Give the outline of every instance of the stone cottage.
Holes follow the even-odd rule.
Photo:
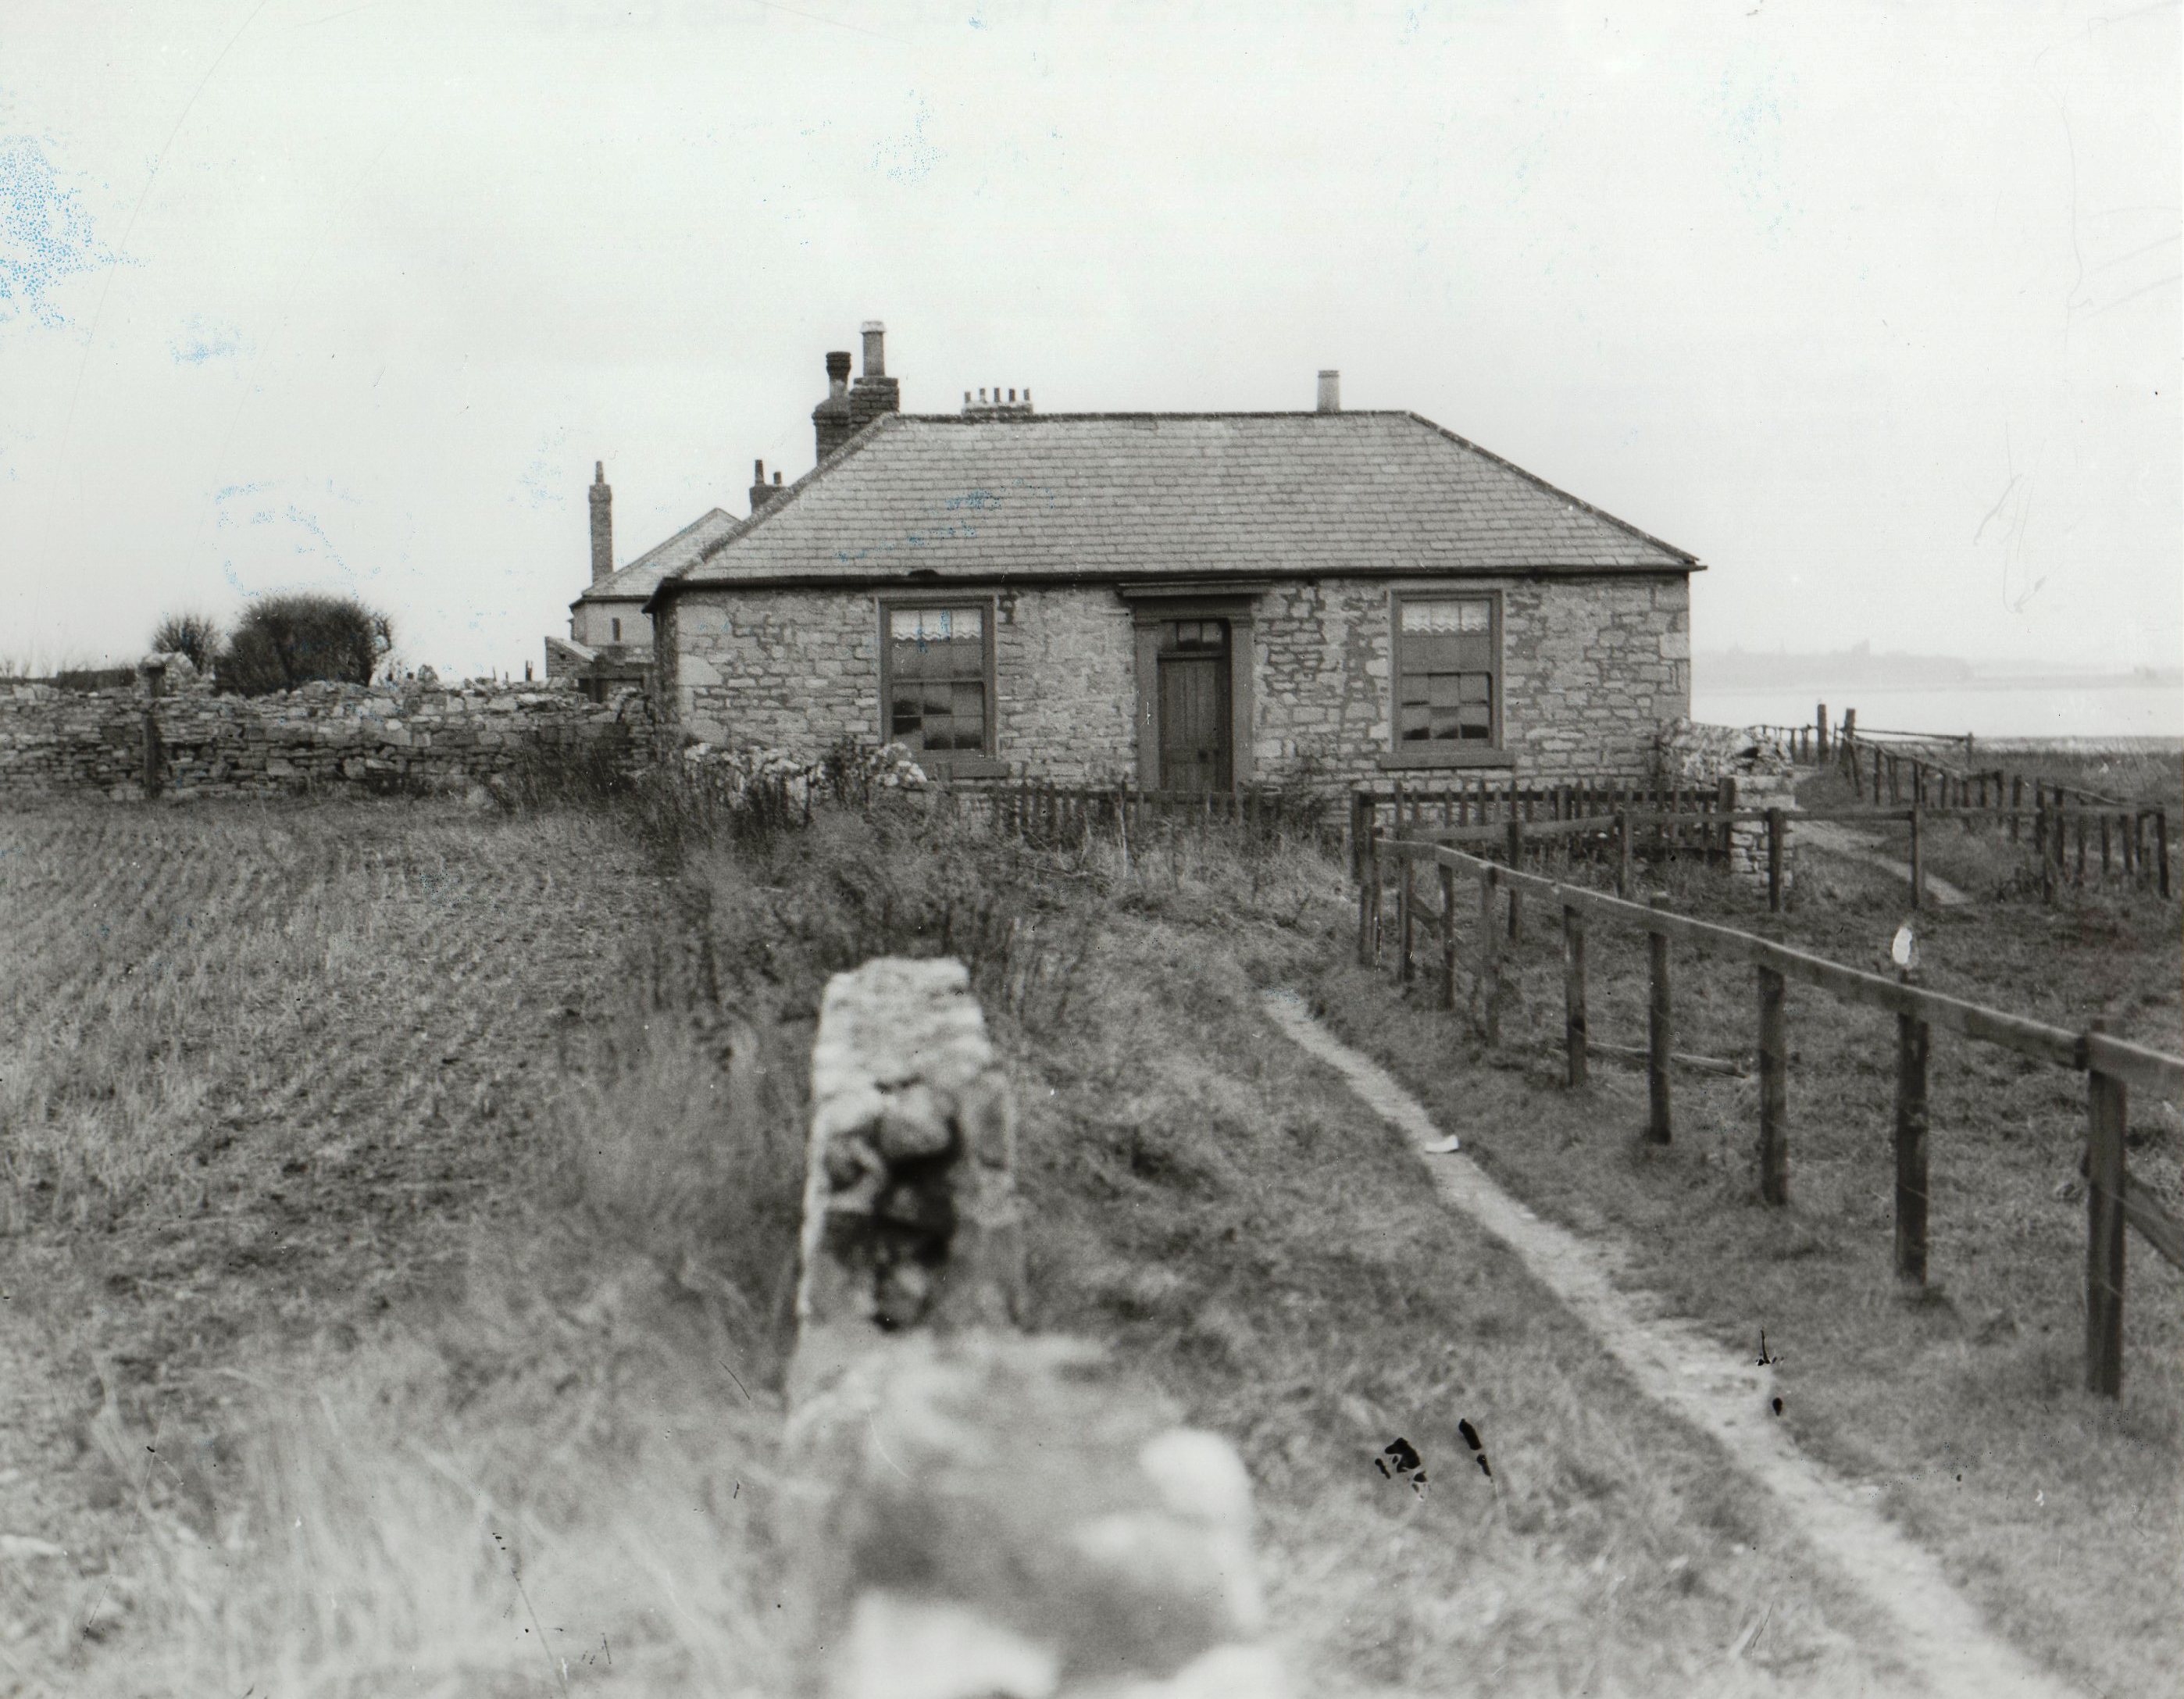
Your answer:
[[[828,355],[829,394],[813,415],[820,464],[792,486],[760,486],[752,516],[690,543],[686,532],[647,596],[660,710],[698,738],[814,755],[842,737],[905,744],[928,768],[962,780],[1018,777],[1195,791],[1302,778],[1344,784],[1394,772],[1412,779],[1486,768],[1529,777],[1644,770],[1659,727],[1689,712],[1689,582],[1696,557],[1582,502],[1415,413],[1342,410],[1336,373],[1322,372],[1317,409],[1293,413],[1035,414],[1026,398],[967,400],[961,415],[903,415],[884,365],[881,326],[866,326],[864,375],[850,387],[847,354]]]

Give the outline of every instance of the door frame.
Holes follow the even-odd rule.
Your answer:
[[[1159,653],[1160,626],[1169,620],[1221,619],[1228,624],[1229,743],[1232,789],[1248,784],[1253,776],[1253,619],[1256,601],[1268,587],[1265,582],[1177,582],[1118,585],[1117,593],[1129,607],[1134,630],[1138,783],[1144,790],[1157,790],[1160,781]]]

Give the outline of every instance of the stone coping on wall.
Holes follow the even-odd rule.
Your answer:
[[[814,1043],[804,1229],[788,1395],[787,1504],[810,1691],[833,1699],[1280,1699],[1285,1689],[1256,1572],[1250,1479],[1234,1447],[1219,1435],[1181,1425],[1169,1401],[1120,1373],[1096,1344],[1016,1331],[1024,1307],[1024,1220],[1013,1184],[1016,1115],[1006,1076],[961,961],[881,957],[829,981]]]

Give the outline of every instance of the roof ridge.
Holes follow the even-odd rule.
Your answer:
[[[1139,409],[1105,411],[1050,412],[1010,415],[978,416],[960,414],[902,414],[889,415],[908,422],[961,425],[1034,425],[1044,422],[1098,421],[1134,419],[1215,420],[1224,419],[1309,419],[1333,421],[1364,418],[1418,418],[1416,414],[1400,409],[1348,409],[1330,412],[1312,409],[1205,409],[1167,410]]]

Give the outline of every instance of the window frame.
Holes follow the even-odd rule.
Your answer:
[[[1382,768],[1447,768],[1514,767],[1517,757],[1506,745],[1505,710],[1506,659],[1504,632],[1504,592],[1499,588],[1457,583],[1436,583],[1391,589],[1389,599],[1389,666],[1386,688],[1388,749],[1378,759]],[[1453,600],[1486,601],[1490,607],[1490,645],[1492,654],[1490,736],[1484,741],[1430,740],[1407,743],[1401,737],[1402,613],[1407,603]]]
[[[882,746],[896,741],[892,729],[894,682],[892,616],[894,612],[977,609],[981,613],[983,680],[986,707],[981,749],[978,752],[912,750],[912,758],[928,776],[951,778],[1006,777],[1009,765],[998,755],[997,594],[991,592],[954,593],[937,587],[934,590],[884,593],[876,597],[879,657],[878,733]]]

